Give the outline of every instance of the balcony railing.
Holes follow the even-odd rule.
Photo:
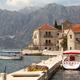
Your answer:
[[[53,36],[51,35],[44,35],[44,38],[53,38]]]
[[[45,46],[53,46],[55,44],[51,43],[44,43]]]

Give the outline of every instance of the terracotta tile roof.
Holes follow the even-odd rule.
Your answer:
[[[74,32],[80,32],[80,24],[73,24],[71,28],[73,31]]]
[[[57,29],[52,26],[48,24],[44,24],[42,25],[37,29],[42,30],[50,30]]]

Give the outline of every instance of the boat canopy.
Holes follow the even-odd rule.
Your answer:
[[[80,50],[66,50],[68,51],[64,51],[63,54],[80,54]]]

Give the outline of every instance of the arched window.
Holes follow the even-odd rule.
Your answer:
[[[51,42],[51,40],[49,40],[49,45]]]
[[[49,32],[49,36],[51,36],[51,32]]]
[[[70,35],[70,39],[72,39],[72,35]]]
[[[48,44],[48,40],[46,40],[45,43]]]
[[[45,32],[46,36],[48,35],[48,32]]]

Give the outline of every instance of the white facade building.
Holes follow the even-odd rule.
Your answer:
[[[64,34],[68,35],[67,36],[67,49],[69,50],[73,50],[78,49],[79,51],[80,47],[80,24],[73,24],[70,29],[64,30]]]
[[[64,33],[67,37],[67,49],[70,50],[74,50],[75,48],[75,35],[73,31],[71,30],[73,29],[66,29],[68,30],[64,30]]]

